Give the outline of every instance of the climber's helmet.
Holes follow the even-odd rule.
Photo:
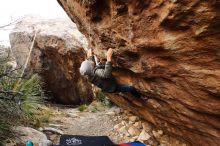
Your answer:
[[[80,68],[80,74],[86,76],[86,75],[89,76],[93,74],[94,64],[93,62],[89,60],[86,60],[82,62]]]

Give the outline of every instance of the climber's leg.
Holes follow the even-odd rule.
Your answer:
[[[141,95],[133,86],[125,85],[118,85],[116,91],[117,92],[129,92],[134,96],[138,98],[142,97],[141,96]]]

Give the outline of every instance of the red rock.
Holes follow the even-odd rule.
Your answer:
[[[161,0],[152,1],[150,0],[111,0],[107,1],[103,0],[94,0],[90,1],[86,0],[78,0],[72,1],[68,0],[57,0],[60,4],[82,32],[89,38],[91,35],[90,43],[93,47],[95,53],[101,58],[105,58],[104,52],[110,47],[114,48],[115,53],[114,58],[114,75],[117,76],[118,81],[124,84],[132,84],[146,96],[150,98],[141,108],[132,102],[137,100],[132,98],[115,94],[109,94],[110,99],[117,104],[133,112],[149,121],[166,132],[181,138],[193,145],[205,145],[220,146],[220,140],[220,74],[220,5],[219,1],[205,1],[201,0],[189,1],[171,0],[173,1]]]

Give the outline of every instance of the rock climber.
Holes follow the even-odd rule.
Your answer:
[[[86,76],[92,84],[93,84],[102,89],[103,92],[113,93],[116,92],[130,92],[134,97],[141,98],[141,94],[132,86],[128,85],[118,85],[115,79],[112,75],[112,58],[113,52],[112,48],[109,48],[106,54],[107,60],[108,61],[103,65],[102,66],[95,55],[92,55],[92,53],[91,48],[88,53],[89,58],[82,62],[81,64],[80,71],[81,75]]]

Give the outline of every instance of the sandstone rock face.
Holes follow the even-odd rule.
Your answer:
[[[117,94],[108,94],[112,101],[121,106],[129,109],[162,129],[166,132],[179,137],[193,145],[210,145],[215,146],[220,145],[220,82],[220,5],[219,1],[207,1],[197,0],[193,1],[185,0],[158,0],[154,1],[150,0],[111,0],[107,1],[103,0],[57,0],[60,4],[82,32],[89,38],[90,44],[94,47],[94,51],[100,58],[104,58],[104,52],[110,47],[114,48],[115,52],[114,61],[114,75],[117,76],[118,81],[124,84],[132,84],[150,100],[137,100],[126,95],[122,96]],[[143,105],[136,104],[139,102]]]
[[[30,72],[40,73],[43,79],[46,84],[46,88],[52,95],[54,99],[65,104],[77,104],[91,101],[93,96],[91,85],[83,78],[81,76],[79,72],[80,63],[85,59],[86,55],[84,50],[87,46],[87,42],[85,37],[79,32],[74,23],[69,20],[45,20],[41,18],[31,17],[26,17],[23,21],[16,25],[16,27],[10,35],[10,40],[13,53],[19,65],[23,66],[27,59],[33,40],[34,35],[36,32],[36,37],[28,64],[27,71]]]

